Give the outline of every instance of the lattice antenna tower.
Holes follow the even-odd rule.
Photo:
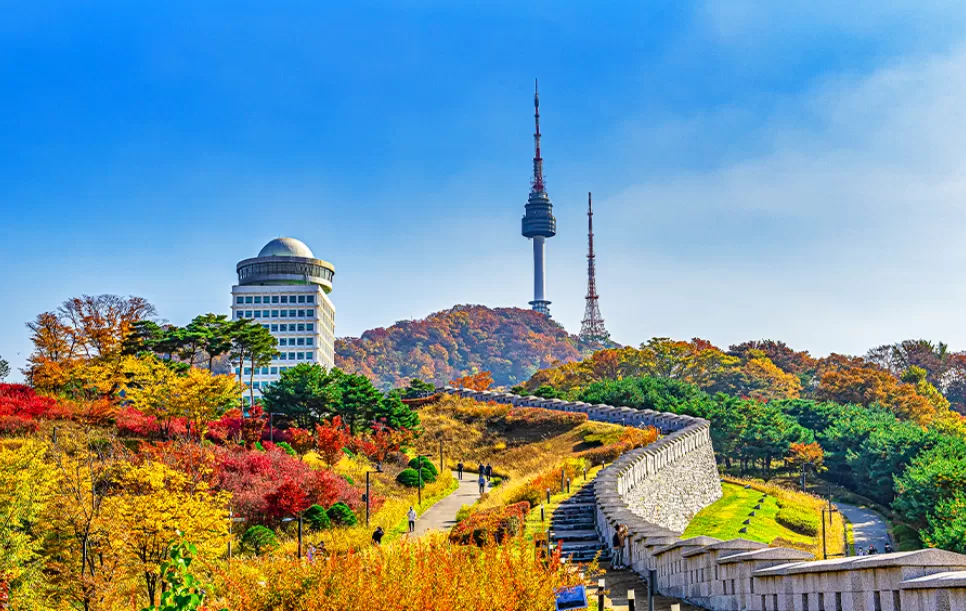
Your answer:
[[[592,195],[588,191],[588,286],[586,298],[585,312],[579,336],[580,340],[603,343],[609,340],[610,336],[605,328],[604,323],[599,307],[599,298],[596,288],[595,258],[594,245],[593,222]]]

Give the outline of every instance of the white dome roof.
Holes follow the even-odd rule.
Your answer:
[[[278,256],[292,257],[315,258],[311,250],[301,241],[290,237],[274,238],[262,248],[258,255],[259,258],[263,257]]]

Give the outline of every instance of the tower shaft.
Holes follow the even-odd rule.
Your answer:
[[[609,333],[605,330],[604,322],[599,307],[599,300],[596,288],[595,255],[594,246],[592,197],[589,191],[588,196],[588,285],[586,299],[585,311],[579,336],[581,340],[602,343],[609,339]]]

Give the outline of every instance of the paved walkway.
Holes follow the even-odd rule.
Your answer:
[[[875,545],[879,553],[883,553],[886,545],[890,540],[887,524],[883,517],[872,510],[838,502],[834,503],[838,508],[853,525],[854,540],[856,553],[866,552],[871,544]]]
[[[448,531],[456,525],[456,515],[463,504],[470,505],[476,502],[479,497],[478,474],[464,471],[463,480],[459,482],[459,488],[452,493],[435,504],[417,519],[415,530],[415,535],[421,535],[431,530],[439,530]],[[453,477],[457,478],[457,474],[453,470]]]

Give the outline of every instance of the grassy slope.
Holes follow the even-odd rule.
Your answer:
[[[762,496],[761,492],[735,484],[723,483],[722,488],[724,496],[715,503],[698,513],[691,522],[684,534],[684,538],[702,535],[715,537],[724,540],[736,538],[743,538],[769,544],[778,537],[807,545],[813,544],[813,538],[793,532],[775,521],[779,508],[777,500],[771,496],[767,496],[756,516],[752,517],[746,533],[738,532],[744,526],[743,521],[749,518],[749,514]]]

